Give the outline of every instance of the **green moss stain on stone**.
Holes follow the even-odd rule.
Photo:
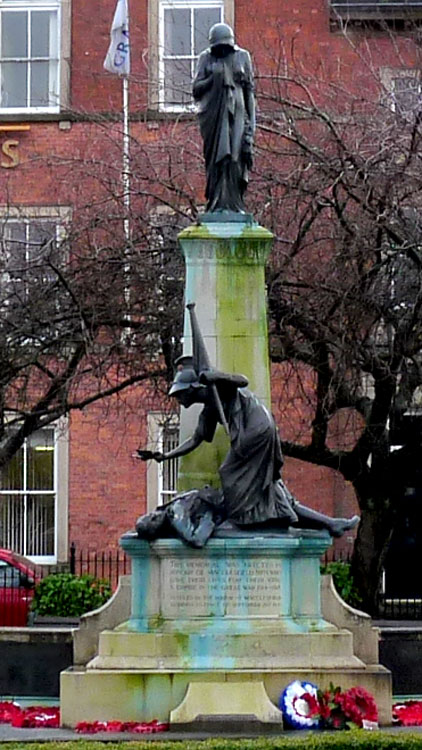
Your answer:
[[[220,477],[217,470],[224,460],[229,447],[229,440],[221,426],[218,427],[212,444],[204,443],[192,453],[182,458],[179,463],[178,481],[177,486],[179,492],[201,487],[208,485],[217,489],[221,487]]]
[[[177,632],[172,635],[176,644],[177,650],[177,655],[183,655],[187,656],[191,655],[191,639],[190,635],[181,632]]]
[[[142,714],[146,721],[151,721],[157,718],[162,721],[169,721],[169,709],[173,708],[171,696],[172,692],[171,677],[167,674],[148,674],[143,677],[145,685],[143,697],[143,709]]]
[[[163,627],[164,622],[165,622],[164,618],[161,614],[157,614],[157,615],[148,618],[148,629],[150,632],[154,632],[161,631]]]
[[[211,235],[208,225],[204,224],[192,224],[183,230],[178,236],[182,244],[184,239],[193,240],[210,239]]]
[[[270,388],[265,281],[265,263],[271,248],[273,237],[269,231],[257,225],[231,224],[193,225],[184,230],[179,236],[187,267],[186,301],[211,305],[216,310],[215,331],[217,338],[216,361],[211,361],[218,369],[245,374],[249,379],[250,387],[265,403],[270,404]],[[218,470],[228,452],[229,440],[220,426],[212,444],[202,444],[195,452],[179,460],[178,492],[209,485],[216,488],[221,487]],[[209,289],[212,296],[207,300],[201,299]]]
[[[218,367],[229,372],[237,372],[245,374],[249,380],[250,388],[262,399],[270,405],[270,384],[265,283],[265,262],[271,249],[272,237],[265,229],[262,236],[250,229],[245,229],[241,237],[231,241],[226,257],[221,259],[217,266],[217,321]]]

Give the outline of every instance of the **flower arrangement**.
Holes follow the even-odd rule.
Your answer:
[[[150,734],[163,732],[169,730],[169,724],[153,720],[150,722],[123,722],[115,720],[111,721],[79,722],[74,729],[79,733],[95,734],[101,732],[127,732],[137,734]]]
[[[280,707],[283,712],[286,724],[294,728],[347,729],[354,725],[368,729],[378,728],[378,713],[376,704],[372,695],[362,687],[353,687],[345,691],[331,684],[329,690],[321,691],[310,683],[302,683],[295,681],[288,686],[283,692],[280,703]]]
[[[0,702],[0,723],[7,723],[20,728],[60,728],[60,710],[57,706],[51,707],[33,706],[25,709],[13,702]],[[75,728],[76,732],[92,734],[100,732],[129,732],[135,734],[151,734],[166,731],[170,726],[166,723],[153,720],[149,722],[96,721],[92,722],[79,722]]]
[[[60,724],[60,711],[58,707],[52,707],[32,706],[25,709],[21,708],[18,703],[10,702],[0,702],[0,723],[10,723],[13,727],[26,728],[58,728]]]
[[[422,701],[411,700],[401,703],[395,704],[393,707],[393,724],[404,726],[422,726]]]
[[[302,729],[317,728],[319,723],[319,718],[311,714],[312,708],[317,699],[317,686],[308,682],[301,682],[297,680],[288,685],[280,696],[279,707],[283,714],[284,721],[287,726],[294,729]]]

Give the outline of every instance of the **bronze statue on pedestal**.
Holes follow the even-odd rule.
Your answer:
[[[280,476],[283,460],[278,430],[272,415],[256,396],[247,389],[248,382],[245,376],[222,373],[211,369],[192,303],[189,307],[193,338],[193,356],[180,358],[179,369],[169,392],[185,409],[196,403],[204,404],[195,432],[188,440],[166,454],[141,450],[136,454],[143,460],[153,459],[159,462],[184,456],[196,449],[203,441],[212,442],[218,423],[226,424],[230,439],[230,449],[219,471],[222,490],[214,490],[208,487],[182,494],[167,506],[139,519],[137,523],[138,535],[148,538],[154,538],[172,530],[188,543],[198,547],[204,545],[216,526],[228,520],[243,530],[285,529],[289,526],[310,529],[325,529],[336,538],[358,525],[359,517],[355,516],[350,519],[332,518],[300,504],[289,491]]]
[[[209,35],[210,47],[199,56],[196,76],[193,85],[193,95],[198,107],[198,115],[201,134],[203,138],[207,180],[206,184],[207,212],[228,211],[238,213],[244,213],[243,197],[248,183],[248,170],[252,167],[253,153],[253,141],[255,129],[255,105],[253,75],[251,59],[248,51],[236,46],[232,29],[224,23],[217,23],[211,29]]]

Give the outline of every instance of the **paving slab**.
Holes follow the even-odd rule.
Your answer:
[[[41,742],[74,741],[78,740],[103,742],[172,741],[194,741],[215,738],[239,739],[256,738],[260,735],[254,730],[239,732],[222,731],[216,732],[201,731],[181,732],[170,731],[153,734],[139,734],[123,732],[114,733],[110,732],[101,732],[94,734],[82,734],[70,729],[17,728],[4,724],[0,724],[0,742]],[[384,727],[380,731],[390,734],[416,734],[421,735],[421,748],[422,746],[422,727]],[[305,736],[316,733],[307,731],[283,731],[282,736]]]

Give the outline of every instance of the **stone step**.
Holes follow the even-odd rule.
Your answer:
[[[61,697],[62,721],[64,726],[74,726],[79,721],[96,721],[100,715],[102,720],[147,721],[154,719],[169,721],[171,712],[181,704],[189,686],[194,681],[238,682],[248,683],[252,681],[264,682],[265,692],[276,707],[282,691],[293,680],[307,680],[325,689],[331,684],[340,685],[344,690],[360,684],[376,697],[381,724],[391,724],[391,674],[382,666],[376,665],[359,668],[312,668],[303,669],[293,668],[243,671],[227,670],[205,672],[188,670],[162,672],[132,669],[109,670],[72,668],[61,673]]]
[[[315,668],[340,667],[362,667],[362,662],[353,655],[353,635],[347,630],[337,630],[333,632],[324,632],[287,634],[283,633],[259,635],[255,634],[231,634],[137,633],[117,631],[102,631],[100,638],[99,655],[88,664],[88,669],[139,669],[143,670],[206,669],[262,669],[311,666]]]

